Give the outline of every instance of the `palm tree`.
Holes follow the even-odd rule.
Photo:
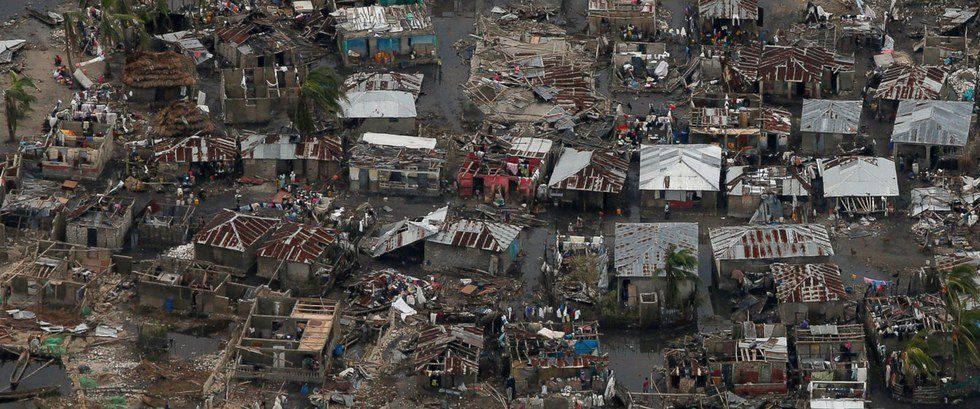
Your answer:
[[[913,377],[917,375],[922,375],[929,379],[936,379],[939,372],[939,364],[932,357],[933,345],[929,342],[928,337],[929,333],[925,331],[920,331],[906,344],[900,358],[903,363],[905,368],[909,371],[905,375]]]
[[[321,67],[310,71],[301,87],[294,115],[294,122],[297,130],[302,134],[307,135],[315,132],[314,111],[318,111],[328,117],[336,119],[341,111],[341,102],[348,100],[342,86],[342,81],[333,69],[326,67]]]
[[[980,288],[974,280],[977,271],[972,266],[962,265],[951,270],[945,274],[943,290],[944,302],[949,321],[948,325],[953,346],[954,362],[958,369],[957,374],[963,373],[962,369],[967,360],[975,364],[980,363],[980,354],[977,349],[976,344],[977,321],[978,315],[977,311],[968,309],[980,300]]]
[[[8,142],[16,142],[15,136],[19,121],[25,118],[27,113],[32,110],[31,104],[35,102],[37,98],[29,92],[28,88],[32,88],[37,89],[32,79],[26,76],[21,76],[14,72],[10,72],[9,76],[10,80],[10,85],[8,89],[4,91],[3,97],[8,134]]]
[[[686,299],[681,299],[680,295],[688,283],[696,287],[698,276],[695,270],[697,266],[697,258],[692,253],[691,249],[680,249],[672,248],[668,254],[665,263],[665,271],[666,275],[667,291],[665,295],[667,305],[675,307],[682,310],[686,310],[687,306],[693,303],[689,302],[697,297],[693,294]]]

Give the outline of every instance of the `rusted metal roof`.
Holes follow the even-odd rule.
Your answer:
[[[517,238],[523,228],[515,225],[479,220],[462,219],[454,222],[445,224],[439,232],[426,240],[433,242],[453,246],[472,248],[494,252],[504,252]]]
[[[378,91],[400,91],[412,93],[417,99],[420,93],[424,76],[420,73],[410,74],[393,72],[383,73],[359,72],[347,77],[344,82],[345,93],[357,92]]]
[[[340,161],[343,156],[343,151],[340,138],[334,135],[326,135],[322,136],[305,137],[297,144],[296,155],[297,159],[303,159],[325,161]]]
[[[258,249],[257,256],[298,263],[311,264],[317,261],[329,247],[337,242],[338,231],[322,227],[290,222],[278,230]]]
[[[758,0],[699,0],[698,8],[701,18],[724,19],[732,19],[737,18],[748,21],[758,19]]]
[[[792,115],[788,110],[772,107],[761,107],[762,127],[762,131],[765,133],[784,134],[788,135],[791,131],[792,124],[791,121]]]
[[[828,231],[825,226],[817,224],[789,224],[785,225],[757,226],[730,226],[711,229],[709,233],[713,255],[716,260],[762,260],[787,258],[833,256],[834,252]]]
[[[941,93],[947,78],[948,72],[944,67],[928,66],[891,65],[881,75],[881,81],[875,93],[875,98],[891,100],[900,100],[913,99],[920,100],[927,99],[932,100],[941,99]]]
[[[691,255],[696,258],[698,253],[698,223],[617,223],[614,251],[614,268],[618,277],[642,277],[665,276],[666,261],[671,252],[685,250],[691,251]],[[697,266],[692,270],[697,271]]]
[[[739,51],[739,60],[735,68],[751,82],[760,81],[776,81],[818,83],[822,81],[824,69],[839,70],[848,70],[853,69],[853,62],[841,60],[833,53],[820,46],[804,47],[782,46],[769,45],[762,47],[756,45],[742,47]]]
[[[195,244],[209,245],[214,247],[228,249],[243,252],[258,241],[279,224],[279,220],[272,218],[261,217],[244,214],[225,209],[217,214],[202,230],[195,235],[194,240]]]
[[[258,26],[250,23],[246,23],[242,24],[232,25],[216,29],[215,33],[221,41],[236,44],[241,44],[248,40],[252,35],[255,32],[261,31]]]
[[[846,300],[846,295],[840,269],[836,264],[829,263],[792,265],[781,263],[775,263],[769,266],[776,284],[776,294],[780,302],[789,303],[799,303],[837,301]]]
[[[549,184],[550,188],[610,193],[619,193],[624,186],[629,166],[628,162],[616,156],[612,153],[595,150],[580,150],[573,148],[565,148],[554,169]]]
[[[238,148],[235,140],[227,137],[193,135],[182,139],[169,140],[163,141],[154,146],[154,157],[157,162],[168,163],[193,163],[223,161],[230,161],[235,160],[238,153]]]
[[[343,8],[330,13],[336,20],[336,27],[338,32],[355,32],[366,31],[370,33],[391,33],[396,34],[407,31],[420,30],[431,30],[433,26],[425,4],[412,4],[408,5],[380,6],[355,7]]]
[[[462,375],[476,375],[479,371],[479,358],[484,345],[483,339],[484,335],[482,329],[467,325],[445,325],[427,328],[420,332],[413,359],[416,370],[428,376],[445,374]]]

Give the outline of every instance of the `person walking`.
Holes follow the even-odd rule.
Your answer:
[[[642,385],[643,389],[643,393],[649,393],[650,387],[650,382],[649,377],[645,377]]]
[[[664,214],[665,220],[669,220],[670,218],[670,207],[669,202],[666,202],[664,208]]]

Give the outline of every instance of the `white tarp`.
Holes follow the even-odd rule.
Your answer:
[[[542,328],[536,333],[539,335],[549,339],[559,339],[564,337],[565,333],[560,331],[554,331],[547,328]]]
[[[408,305],[406,301],[402,297],[398,297],[392,304],[392,308],[393,308],[399,313],[401,321],[403,321],[408,317],[416,314],[417,312],[415,309]]]

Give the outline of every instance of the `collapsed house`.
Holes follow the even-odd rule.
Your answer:
[[[609,102],[596,90],[594,71],[596,48],[567,38],[564,30],[546,23],[534,24],[519,21],[502,26],[486,17],[477,22],[479,34],[494,41],[484,40],[478,41],[472,58],[470,78],[466,86],[466,92],[484,115],[494,122],[510,122],[546,123],[559,130],[572,129],[580,118],[601,116],[609,111]]]
[[[348,66],[374,63],[388,65],[426,64],[435,61],[437,52],[437,37],[425,3],[415,3],[405,5],[354,7],[342,8],[330,13],[335,22],[337,44],[343,64]]]
[[[84,246],[108,248],[114,250],[121,250],[126,244],[126,240],[129,236],[129,230],[133,223],[133,213],[134,199],[117,197],[97,196],[84,201],[76,208],[70,211],[66,218],[65,235],[65,242]]]
[[[90,305],[98,299],[93,293],[98,290],[100,280],[112,267],[112,253],[109,249],[59,242],[39,241],[32,249],[27,261],[16,268],[3,285],[9,295],[7,301],[14,305],[38,305],[80,309]]]
[[[722,167],[722,149],[716,145],[689,144],[687,145],[641,145],[640,157],[639,187],[641,194],[641,205],[648,208],[657,208],[668,202],[674,208],[689,208],[696,207],[713,210],[719,203],[719,196]]]
[[[475,326],[463,325],[437,325],[423,329],[419,334],[412,359],[418,376],[419,383],[426,387],[437,389],[444,388],[454,388],[460,385],[477,383],[479,373],[481,357],[484,345],[484,335],[483,330]]]
[[[373,257],[379,257],[403,248],[415,247],[425,239],[437,233],[445,221],[448,211],[448,207],[442,207],[424,216],[411,219],[406,219],[381,227],[378,237],[369,237],[362,240],[362,247]]]
[[[784,97],[790,99],[801,97],[810,98],[820,98],[825,93],[835,93],[852,89],[854,82],[854,62],[852,57],[843,57],[820,46],[800,47],[769,45],[750,45],[737,48],[738,60],[732,68],[742,79],[765,95]]]
[[[280,175],[295,173],[298,178],[304,178],[308,181],[323,180],[330,180],[342,171],[341,164],[344,155],[341,138],[335,135],[303,136],[289,132],[284,132],[265,134],[246,132],[242,139],[241,157],[243,158],[245,175],[273,180]]]
[[[749,321],[735,324],[733,335],[735,340],[734,360],[731,371],[731,381],[734,393],[741,395],[760,395],[770,393],[788,393],[789,356],[787,335],[785,326],[781,324],[756,324]]]
[[[827,228],[819,224],[789,224],[785,225],[743,226],[729,226],[710,229],[709,233],[714,263],[713,285],[724,291],[732,291],[746,285],[748,281],[747,275],[768,272],[769,266],[773,260],[781,260],[787,263],[811,263],[828,262],[834,251]]]
[[[246,69],[250,68],[282,66],[304,66],[309,62],[315,61],[319,56],[314,47],[299,38],[289,35],[285,32],[273,27],[256,15],[251,15],[246,17],[248,21],[219,28],[214,31],[216,38],[215,48],[218,55],[233,67]]]
[[[280,112],[290,112],[297,102],[301,86],[307,75],[307,70],[304,66],[293,67],[272,65],[264,67],[225,69],[221,71],[221,93],[220,97],[223,119],[225,124],[248,124],[269,122]]]
[[[178,99],[193,95],[198,81],[194,61],[190,58],[172,51],[146,52],[127,56],[122,79],[123,83],[126,87],[125,96],[130,101],[141,103],[168,103]]]
[[[0,163],[0,183],[2,183],[2,188],[0,188],[0,202],[2,202],[5,195],[11,191],[17,189],[20,185],[23,177],[22,166],[22,155],[19,153],[11,153],[9,154],[3,154]]]
[[[590,34],[596,35],[618,35],[620,40],[637,41],[652,38],[659,32],[657,13],[657,0],[589,0],[587,13],[586,17]]]
[[[786,146],[785,140],[780,143],[779,139],[784,139],[789,133],[791,114],[787,111],[782,109],[770,107],[754,107],[742,106],[735,108],[730,108],[727,100],[724,107],[701,106],[697,104],[691,109],[689,119],[690,139],[693,143],[704,144],[719,144],[725,152],[740,152],[756,147],[773,151],[777,150],[779,145]]]
[[[899,196],[899,192],[896,165],[893,161],[885,158],[854,156],[843,156],[830,159],[820,159],[816,162],[823,181],[823,189],[824,197],[829,200],[829,208],[849,214],[866,214],[882,212],[886,215],[893,211],[891,198]]]
[[[933,182],[933,186],[917,188],[912,188],[910,194],[909,217],[916,217],[924,216],[928,213],[945,213],[949,212],[966,213],[972,210],[980,198],[980,191],[978,187],[980,180],[967,176],[939,178]],[[976,220],[969,219],[964,221],[972,225]]]
[[[745,166],[731,166],[726,170],[727,212],[728,217],[749,218],[751,223],[777,221],[787,218],[798,220],[806,217],[805,205],[809,202],[810,191],[812,187],[813,171],[812,167],[799,168],[792,166],[771,166],[756,168]]]
[[[70,199],[54,186],[49,189],[25,189],[9,191],[4,197],[3,204],[0,208],[0,218],[4,225],[18,230],[25,229],[41,230],[51,232],[59,218],[63,224],[64,213]]]
[[[493,275],[500,275],[506,273],[518,257],[522,246],[520,235],[522,226],[479,220],[461,219],[454,221],[448,221],[441,227],[439,232],[427,238],[425,242],[423,269],[427,271],[450,269],[477,270]]]
[[[505,200],[509,199],[512,190],[518,194],[521,201],[530,202],[535,198],[539,182],[548,166],[551,156],[553,141],[546,139],[526,137],[518,137],[507,142],[508,147],[504,153],[485,152],[481,154],[474,152],[468,154],[456,177],[458,194],[462,197],[482,195],[483,202],[490,203],[498,194]]]
[[[277,219],[249,215],[235,212],[224,208],[210,220],[193,238],[195,259],[207,261],[234,268],[246,274],[252,269],[256,262],[256,254],[260,245],[272,232],[279,223]]]
[[[506,335],[507,349],[510,354],[510,373],[518,390],[539,390],[541,384],[547,384],[549,390],[562,390],[567,386],[572,391],[591,389],[592,385],[584,385],[580,383],[583,371],[588,379],[601,374],[609,364],[609,355],[601,352],[598,321],[580,321],[563,323],[557,322],[508,324],[504,331]]]
[[[941,36],[931,35],[927,29],[923,41],[915,46],[916,50],[921,46],[922,55],[922,64],[928,66],[947,66],[961,61],[965,61],[969,56],[967,54],[971,48],[972,39],[962,36]]]
[[[957,35],[967,27],[977,16],[980,7],[946,7],[939,19],[938,23],[941,34],[948,35]]]
[[[628,42],[617,42],[612,53],[612,63],[615,69],[616,79],[613,83],[613,87],[620,91],[647,92],[671,92],[683,84],[676,71],[670,64],[669,59],[670,55],[666,50],[666,43]]]
[[[258,264],[258,276],[278,281],[284,289],[292,290],[294,294],[317,293],[332,286],[340,275],[346,274],[353,264],[349,254],[352,248],[340,232],[332,229],[298,223],[289,223],[279,229],[269,237],[256,253]]]
[[[673,279],[671,275],[698,275],[697,263],[692,267],[670,265],[669,260],[673,253],[684,252],[697,259],[698,249],[698,223],[617,223],[613,257],[614,276],[619,294],[618,299],[638,311],[642,323],[671,321],[685,319],[680,314],[692,300],[696,291],[697,282],[693,280]],[[670,272],[677,268],[682,272]]]
[[[162,172],[182,176],[193,170],[203,174],[211,174],[225,172],[230,172],[239,156],[238,144],[234,138],[223,136],[204,136],[196,134],[188,137],[163,140],[153,146],[154,154],[153,160]]]
[[[565,204],[577,205],[583,208],[620,208],[619,196],[624,187],[630,163],[611,152],[596,150],[588,150],[566,147],[554,167],[548,184],[552,200]]]
[[[138,305],[144,308],[161,309],[169,313],[174,311],[205,315],[233,313],[233,305],[244,293],[243,286],[231,283],[228,278],[235,272],[231,268],[197,260],[188,260],[162,257],[148,262],[146,268],[141,269],[137,289]]]
[[[763,17],[762,8],[758,4],[758,0],[698,0],[698,14],[702,34],[709,34],[716,30],[733,34],[735,30],[740,30],[752,32],[763,25]]]
[[[845,309],[847,298],[839,266],[831,263],[813,264],[796,264],[774,263],[769,267],[775,284],[775,294],[778,304],[780,322],[794,325],[806,322],[813,324],[822,323],[831,324],[845,320]]]
[[[137,241],[140,247],[159,248],[167,248],[186,244],[190,232],[191,222],[195,207],[187,205],[167,204],[160,204],[152,201],[136,216],[136,229]]]
[[[205,34],[203,31],[189,30],[183,30],[174,32],[157,35],[153,38],[158,39],[169,46],[176,51],[193,59],[198,66],[214,57],[201,41]]]
[[[439,195],[441,191],[440,181],[442,168],[445,161],[445,151],[436,148],[437,140],[433,138],[374,133],[364,133],[360,142],[350,149],[349,172],[350,190],[354,192],[433,196]]]
[[[804,20],[808,23],[817,26],[824,30],[834,30],[834,37],[829,45],[842,50],[855,51],[862,48],[877,50],[885,44],[886,27],[889,11],[888,1],[873,0],[859,2],[841,2],[830,0],[811,0],[807,2]]]
[[[974,119],[972,102],[913,100],[904,100],[899,103],[891,138],[893,155],[906,155],[922,158],[925,169],[930,169],[935,156],[939,158],[956,157],[964,151],[969,140]],[[924,149],[924,153],[920,156],[920,149]]]
[[[593,305],[601,296],[602,292],[609,287],[608,270],[608,255],[603,236],[594,236],[556,235],[554,241],[547,246],[545,262],[542,266],[546,285],[552,301],[570,303],[577,303],[581,305]]]
[[[794,328],[795,345],[801,384],[806,385],[811,382],[843,383],[851,391],[834,398],[851,400],[864,398],[868,377],[869,365],[865,345],[865,333],[862,324],[828,325],[811,325],[806,328]]]
[[[801,147],[803,151],[819,154],[832,154],[855,147],[853,145],[845,148],[845,144],[856,144],[855,138],[859,133],[862,108],[862,101],[857,100],[849,101],[818,99],[804,99],[800,127],[800,131],[802,140]]]
[[[96,180],[100,177],[106,165],[111,158],[114,150],[114,135],[111,129],[103,125],[104,132],[79,132],[66,128],[57,129],[53,135],[41,161],[41,172],[44,178],[51,179]]]
[[[345,93],[377,91],[397,91],[410,93],[417,99],[421,92],[424,75],[420,73],[410,74],[391,71],[393,72],[356,72],[348,76],[343,83]]]
[[[331,367],[333,346],[340,337],[339,330],[340,312],[337,302],[328,299],[300,298],[290,298],[278,296],[260,296],[254,300],[249,316],[242,327],[242,333],[235,348],[234,374],[237,379],[252,379],[279,382],[290,382],[320,384]]]

